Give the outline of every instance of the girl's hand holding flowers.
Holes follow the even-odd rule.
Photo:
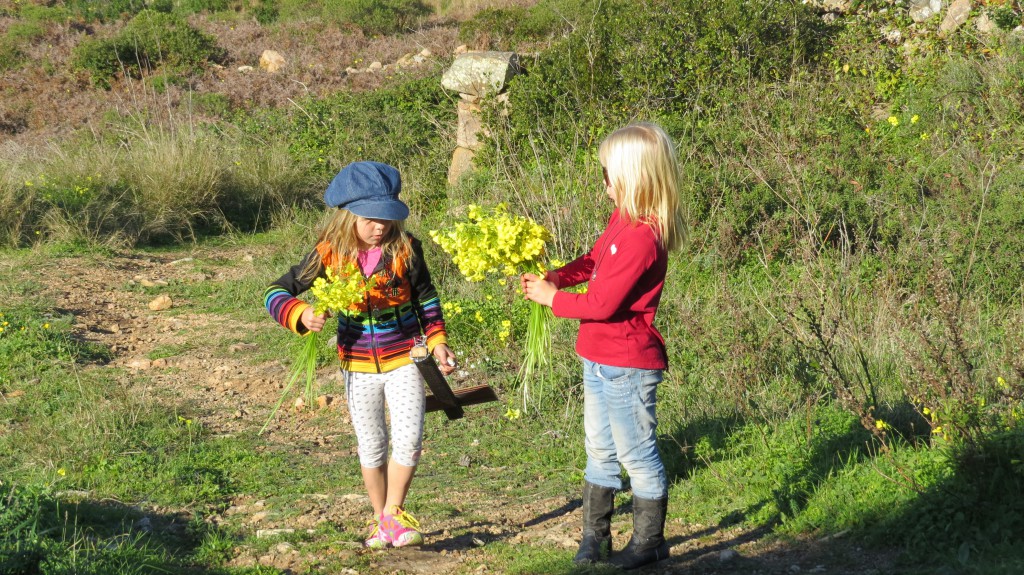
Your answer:
[[[524,298],[539,304],[549,307],[552,305],[554,296],[557,292],[557,275],[552,271],[548,271],[543,279],[534,274],[526,273],[521,276],[521,286],[524,294]]]
[[[327,319],[330,315],[328,312],[317,314],[312,306],[304,310],[300,318],[301,323],[308,329],[313,332],[318,332],[322,331]]]

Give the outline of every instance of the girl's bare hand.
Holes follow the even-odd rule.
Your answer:
[[[302,313],[300,317],[301,322],[308,330],[315,332],[320,332],[325,324],[328,316],[325,314],[318,315],[314,313],[313,307],[307,307]]]
[[[524,298],[549,307],[552,305],[553,299],[558,290],[556,284],[550,281],[540,278],[533,274],[523,274],[522,279]]]
[[[437,361],[440,371],[445,375],[453,373],[457,367],[457,360],[455,355],[447,345],[442,343],[435,346],[433,352],[434,357]]]

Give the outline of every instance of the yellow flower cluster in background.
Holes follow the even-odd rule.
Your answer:
[[[453,228],[446,230],[430,230],[430,236],[452,259],[464,277],[470,281],[482,281],[487,275],[500,274],[512,277],[522,271],[538,271],[542,269],[546,242],[551,238],[548,230],[530,218],[509,214],[505,204],[500,204],[489,212],[479,205],[470,205],[467,217],[469,221],[456,223]]]
[[[310,293],[315,297],[314,312],[319,315],[328,311],[335,312],[347,310],[364,299],[366,290],[371,289],[375,283],[375,278],[365,279],[354,262],[350,262],[338,272],[330,267],[326,268],[326,278],[320,277],[316,279],[310,289]]]

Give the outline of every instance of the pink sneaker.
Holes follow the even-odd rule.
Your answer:
[[[385,513],[381,518],[378,525],[383,537],[394,547],[400,547],[422,545],[424,536],[418,531],[420,524],[414,517],[397,506],[393,506],[390,513]]]
[[[372,550],[382,550],[388,547],[390,542],[385,533],[380,527],[380,518],[371,518],[367,523],[371,530],[369,536],[364,541],[364,546]]]

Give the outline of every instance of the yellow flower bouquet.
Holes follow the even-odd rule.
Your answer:
[[[469,205],[466,221],[457,223],[451,228],[444,230],[430,230],[430,237],[448,254],[463,276],[470,282],[481,281],[490,275],[515,276],[523,272],[535,273],[543,277],[545,273],[546,242],[550,239],[550,232],[530,218],[509,214],[505,204],[499,204],[489,211],[477,205]],[[531,403],[531,381],[536,378],[544,379],[542,368],[548,367],[551,343],[549,323],[553,316],[550,308],[530,301],[524,359],[520,372],[524,405]]]
[[[355,262],[349,262],[337,271],[331,267],[324,268],[326,277],[317,277],[309,291],[315,299],[313,306],[314,313],[318,315],[326,313],[332,314],[345,311],[364,299],[366,291],[374,286],[375,278],[368,279],[364,277]],[[305,376],[305,405],[313,405],[315,398],[315,375],[320,337],[322,332],[309,331],[304,336],[306,342],[293,364],[289,379],[279,399],[259,433],[263,433],[287,397],[292,387],[301,377]]]

